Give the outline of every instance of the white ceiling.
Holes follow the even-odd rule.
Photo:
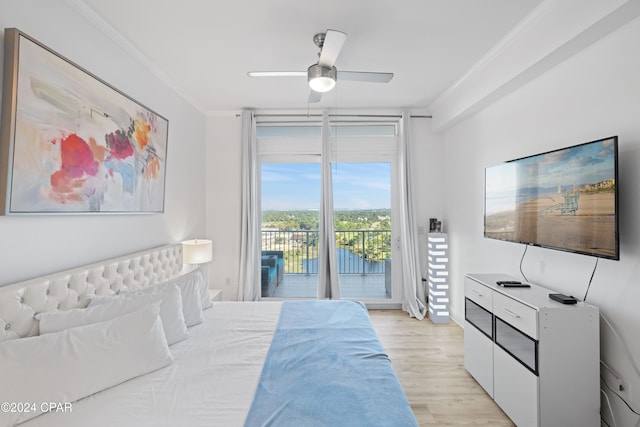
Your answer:
[[[244,108],[288,110],[307,109],[308,86],[304,77],[276,78],[249,78],[247,72],[253,70],[265,71],[304,70],[317,60],[317,49],[312,40],[314,34],[330,28],[345,32],[349,36],[335,64],[339,70],[392,72],[396,75],[389,84],[338,81],[337,89],[323,96],[323,101],[310,107],[337,107],[343,109],[397,109],[424,110],[539,4],[540,0],[329,0],[313,2],[302,0],[159,0],[71,0],[94,22],[145,63],[203,112],[234,111]]]

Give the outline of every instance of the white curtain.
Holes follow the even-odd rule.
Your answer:
[[[238,297],[238,301],[258,301],[261,296],[261,282],[260,259],[261,237],[260,229],[261,223],[258,163],[257,161],[256,128],[254,113],[250,111],[243,111],[242,116],[242,189],[241,212],[241,246]]]
[[[426,316],[426,302],[419,260],[419,250],[415,212],[413,205],[414,198],[412,177],[410,165],[410,116],[405,112],[402,117],[400,140],[398,170],[399,174],[400,218],[400,244],[402,264],[402,276],[403,296],[402,309],[408,312],[411,316],[421,320]]]
[[[331,144],[328,113],[324,112],[323,116],[322,139],[322,172],[319,232],[319,248],[318,271],[318,298],[323,299],[340,299],[340,294],[336,253],[335,231],[333,217],[333,196],[332,181],[331,158]]]

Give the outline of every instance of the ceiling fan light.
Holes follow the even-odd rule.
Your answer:
[[[328,77],[315,77],[308,82],[312,90],[322,93],[332,90],[335,85],[335,80]]]
[[[308,82],[311,89],[317,92],[323,93],[332,90],[336,83],[336,76],[337,72],[336,67],[324,67],[318,64],[314,64],[308,68]]]

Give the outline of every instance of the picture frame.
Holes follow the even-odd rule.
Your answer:
[[[168,134],[168,120],[63,56],[15,28],[6,28],[5,34],[4,76],[0,138],[0,215],[37,214],[163,213],[164,209]]]

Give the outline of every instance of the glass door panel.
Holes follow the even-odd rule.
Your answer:
[[[493,340],[493,317],[492,313],[488,311],[468,298],[465,298],[465,319],[479,330],[490,339]]]
[[[372,299],[388,299],[392,298],[391,273],[391,162],[340,162],[333,164],[332,169],[335,238],[341,298]]]
[[[508,353],[511,355],[534,374],[538,376],[538,342],[496,316],[495,321],[495,342]]]
[[[289,298],[317,296],[317,270],[319,215],[321,168],[319,163],[261,163],[262,244],[261,265],[262,297]]]

